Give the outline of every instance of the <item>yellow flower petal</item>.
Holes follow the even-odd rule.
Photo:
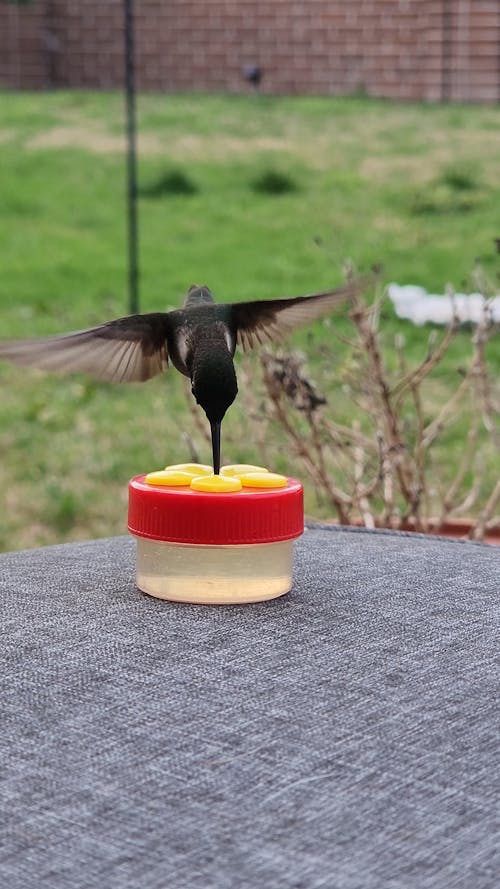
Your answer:
[[[221,467],[221,475],[241,477],[241,475],[245,474],[258,472],[259,473],[266,473],[269,471],[264,467],[256,466],[249,464],[232,464]]]
[[[191,484],[191,488],[198,491],[218,493],[237,491],[241,490],[242,485],[239,479],[234,477],[228,477],[220,475],[213,475],[209,476],[202,476],[192,479]]]
[[[244,488],[245,487],[278,488],[287,486],[287,477],[276,473],[273,473],[267,472],[254,472],[243,474],[239,477]]]
[[[192,479],[192,475],[186,472],[179,471],[168,469],[170,470],[162,470],[148,473],[145,478],[147,484],[159,486],[189,486]]]
[[[166,466],[164,471],[179,471],[188,473],[193,477],[197,477],[203,475],[209,475],[213,474],[213,469],[211,465],[192,463],[183,463]]]

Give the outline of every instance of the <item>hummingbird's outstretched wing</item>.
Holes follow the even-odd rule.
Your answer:
[[[338,304],[361,292],[367,285],[369,278],[361,278],[348,283],[336,289],[307,296],[230,304],[230,319],[236,334],[238,344],[245,350],[262,343],[266,340],[272,341],[284,337],[296,328],[314,321],[329,314]]]
[[[165,370],[168,364],[168,357],[166,339],[169,320],[164,312],[142,315],[135,315],[114,320],[90,329],[64,335],[45,338],[36,338],[0,343],[0,360],[5,359],[17,364],[54,372],[80,372],[89,374],[98,379],[116,382],[144,381]]]

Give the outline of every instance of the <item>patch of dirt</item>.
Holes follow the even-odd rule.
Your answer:
[[[404,176],[413,183],[421,183],[428,182],[434,171],[429,169],[429,160],[427,156],[423,158],[415,156],[398,157],[391,156],[369,156],[362,161],[359,172],[361,176],[372,181],[383,182],[392,181],[396,177]]]
[[[481,159],[481,179],[494,185],[497,179],[498,136],[495,131],[480,130],[476,131],[462,130],[452,138],[448,132],[430,131],[425,151],[412,149],[411,140],[406,154],[398,153],[396,145],[389,151],[384,128],[380,121],[371,121],[369,132],[357,132],[353,125],[346,129],[326,120],[319,131],[308,133],[296,133],[292,125],[285,124],[280,135],[268,136],[260,134],[230,135],[197,134],[147,131],[138,133],[138,150],[144,156],[163,155],[173,161],[198,160],[220,161],[231,157],[242,158],[262,153],[286,154],[314,169],[321,170],[352,163],[352,147],[358,135],[360,140],[369,140],[370,152],[360,159],[359,173],[362,177],[385,183],[394,178],[406,179],[418,185],[428,183],[441,167],[466,161],[471,157]],[[108,132],[105,127],[94,121],[84,124],[69,112],[60,123],[27,138],[25,144],[26,149],[47,149],[76,148],[99,154],[123,153],[125,149],[125,134]],[[15,131],[0,129],[0,143],[15,138]]]
[[[4,144],[11,141],[15,138],[15,134],[13,131],[6,129],[0,129],[0,144]]]
[[[142,133],[137,135],[139,152],[146,155],[165,154],[174,159],[196,158],[221,159],[231,155],[246,155],[254,151],[282,151],[287,149],[287,142],[283,139],[259,137],[253,138],[222,137],[218,138],[194,135],[184,135],[178,138],[162,137],[151,133]],[[25,147],[32,150],[43,148],[55,149],[66,148],[78,148],[101,154],[112,153],[122,153],[125,149],[125,136],[111,134],[97,128],[91,128],[74,125],[60,125],[39,133],[26,140]]]
[[[475,163],[480,164],[480,178],[496,185],[498,178],[498,155],[500,148],[500,141],[496,133],[483,131],[477,132],[462,131],[454,141],[447,133],[434,132],[425,151],[404,155],[393,153],[383,155],[371,154],[362,161],[359,172],[363,177],[382,182],[389,182],[395,175],[407,177],[408,181],[418,185],[429,183],[445,166],[460,165],[463,161],[466,165],[471,157],[476,158]]]
[[[76,126],[67,126],[61,125],[41,132],[26,141],[25,146],[28,149],[50,148],[54,149],[67,148],[79,148],[100,154],[124,152],[125,146],[125,137],[108,133],[104,131]],[[160,150],[159,146],[155,145],[156,151]],[[154,144],[158,141],[153,136]]]
[[[255,151],[286,151],[289,147],[285,139],[266,137],[247,137],[243,138],[230,136],[217,137],[216,140],[212,137],[190,135],[174,140],[173,145],[174,152],[179,152],[179,156],[190,155],[197,158],[223,159],[229,155],[247,155]]]

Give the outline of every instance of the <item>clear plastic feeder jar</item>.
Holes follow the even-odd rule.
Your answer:
[[[292,583],[293,540],[302,534],[304,525],[302,485],[296,479],[287,478],[285,486],[277,488],[243,487],[240,491],[222,492],[205,492],[186,487],[152,486],[143,474],[131,480],[129,486],[128,528],[137,541],[136,583],[139,589],[148,594],[159,598],[192,603],[215,604],[251,603],[281,596],[290,590]]]

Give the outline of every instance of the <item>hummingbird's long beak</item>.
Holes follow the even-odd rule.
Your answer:
[[[211,427],[212,447],[214,475],[219,475],[220,471],[220,452],[221,430],[221,422],[210,422]]]

